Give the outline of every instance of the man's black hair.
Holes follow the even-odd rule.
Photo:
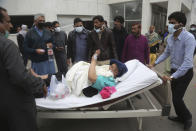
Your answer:
[[[99,15],[98,15],[94,17],[93,16],[93,21],[97,19],[99,22],[104,22],[104,20],[103,16]]]
[[[122,25],[124,22],[124,18],[121,16],[116,16],[114,19],[114,21],[117,21],[121,23]]]
[[[173,12],[173,13],[169,15],[168,20],[175,19],[178,23],[182,23],[185,27],[187,20],[187,19],[184,13],[182,12]]]
[[[52,23],[50,22],[46,22],[45,25],[45,27],[52,27]]]
[[[56,24],[60,24],[59,23],[58,21],[53,21],[52,23],[52,27],[55,27]]]
[[[4,22],[3,21],[4,16],[2,12],[5,11],[3,12],[7,12],[7,10],[5,8],[1,7],[0,8],[0,22]]]
[[[75,18],[74,21],[74,25],[79,22],[84,22],[79,18]]]
[[[192,26],[196,27],[196,24],[191,24],[190,27],[194,27]]]

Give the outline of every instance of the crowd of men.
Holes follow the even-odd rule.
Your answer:
[[[131,25],[131,34],[128,34],[124,26],[124,19],[121,15],[114,18],[114,29],[109,29],[102,15],[98,15],[93,17],[92,21],[94,25],[94,29],[90,31],[84,28],[83,21],[79,18],[75,18],[73,23],[74,25],[74,30],[68,33],[68,38],[66,33],[60,29],[60,25],[58,21],[51,22],[45,22],[45,18],[43,14],[37,14],[34,18],[34,25],[28,30],[27,25],[22,25],[17,37],[20,53],[19,53],[18,49],[12,41],[7,39],[8,32],[12,26],[8,15],[6,9],[0,7],[0,80],[2,95],[0,95],[1,100],[0,111],[0,121],[8,130],[13,131],[30,130],[35,131],[36,129],[35,97],[43,97],[47,91],[44,81],[39,78],[32,76],[26,69],[27,59],[31,60],[31,68],[36,74],[41,75],[52,74],[56,73],[55,66],[55,59],[59,73],[60,72],[66,74],[69,65],[76,63],[79,61],[90,61],[95,51],[99,49],[101,53],[98,58],[97,65],[102,65],[109,64],[111,58],[117,59],[124,63],[129,60],[136,59],[150,68],[160,63],[170,56],[171,75],[162,77],[164,81],[170,80],[171,82],[174,108],[177,115],[176,117],[169,117],[170,120],[180,122],[184,124],[184,129],[189,129],[192,124],[192,115],[184,103],[183,98],[187,88],[193,76],[193,56],[196,44],[195,40],[196,30],[196,25],[191,25],[191,34],[183,28],[186,26],[186,16],[181,12],[174,12],[168,17],[169,23],[161,39],[155,31],[155,26],[150,26],[149,31],[145,36],[140,33],[142,28],[140,23],[135,23]],[[160,44],[165,47],[164,51],[157,60],[157,55],[160,51]],[[67,46],[67,53],[66,50],[66,44]]]

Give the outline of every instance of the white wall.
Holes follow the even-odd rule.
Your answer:
[[[106,0],[108,5],[109,4],[122,3],[132,1],[136,1],[134,0]]]
[[[109,5],[107,4],[106,3],[107,0],[1,0],[0,3],[0,5],[8,10],[9,15],[33,15],[38,13],[42,13],[45,14],[46,20],[47,21],[52,21],[57,20],[57,15],[87,15],[94,16],[98,14],[103,15],[106,20],[109,20]]]
[[[150,0],[143,0],[142,9],[142,34],[144,34],[148,32],[149,27],[151,24],[152,12],[152,8],[150,2]]]
[[[190,14],[190,24],[196,24],[196,0],[193,0],[191,13]]]
[[[0,0],[0,5],[8,10],[9,15],[33,15],[39,13],[44,13],[46,17],[46,21],[51,21],[58,20],[57,16],[84,16],[89,17],[89,18],[99,14],[104,16],[104,17],[108,22],[110,18],[110,9],[109,5],[111,4],[132,1],[134,0]],[[167,16],[169,16],[172,12],[176,11],[180,11],[182,7],[183,2],[184,6],[190,10],[192,7],[191,13],[187,13],[188,19],[188,23],[195,23],[196,25],[196,2],[192,5],[192,0],[143,0],[142,19],[142,33],[146,33],[151,23],[151,19],[152,13],[151,4],[153,3],[162,2],[166,2],[168,1],[168,11]],[[67,20],[69,19],[65,19],[65,21]]]

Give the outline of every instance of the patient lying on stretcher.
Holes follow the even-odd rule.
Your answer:
[[[128,69],[127,68],[125,64],[120,62],[120,61],[113,59],[110,60],[110,64],[109,69],[113,74],[113,76],[106,77],[101,75],[97,75],[96,72],[96,67],[97,57],[99,57],[100,52],[101,54],[100,50],[96,50],[95,54],[92,57],[90,66],[88,72],[88,78],[90,82],[91,80],[92,85],[88,87],[83,89],[83,94],[88,97],[91,97],[95,95],[96,95],[99,91],[103,99],[104,98],[108,98],[112,93],[116,91],[115,88],[116,83],[114,78],[122,76],[123,74],[127,72]]]
[[[77,96],[81,95],[83,93],[85,96],[90,97],[91,97],[99,93],[106,94],[107,96],[107,93],[110,94],[115,91],[115,84],[116,86],[115,78],[118,77],[122,76],[128,70],[125,64],[120,62],[120,61],[113,59],[110,60],[110,66],[106,66],[105,66],[110,73],[104,72],[105,68],[103,69],[99,66],[96,66],[97,58],[101,52],[99,51],[101,50],[97,50],[94,55],[93,55],[91,60],[91,64],[84,62],[80,62],[74,65],[68,72],[66,76],[66,80],[68,85],[71,89],[73,94],[75,94]],[[35,71],[31,70],[32,74],[43,79],[49,84],[51,75],[44,75],[40,76],[33,72]],[[57,80],[59,76],[60,79],[62,75],[59,73],[56,74]],[[113,75],[108,75],[108,74],[112,74]],[[101,73],[99,72],[100,70],[101,72]]]

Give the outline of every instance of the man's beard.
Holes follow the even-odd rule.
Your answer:
[[[132,32],[132,34],[136,37],[138,37],[140,33],[138,32]]]

